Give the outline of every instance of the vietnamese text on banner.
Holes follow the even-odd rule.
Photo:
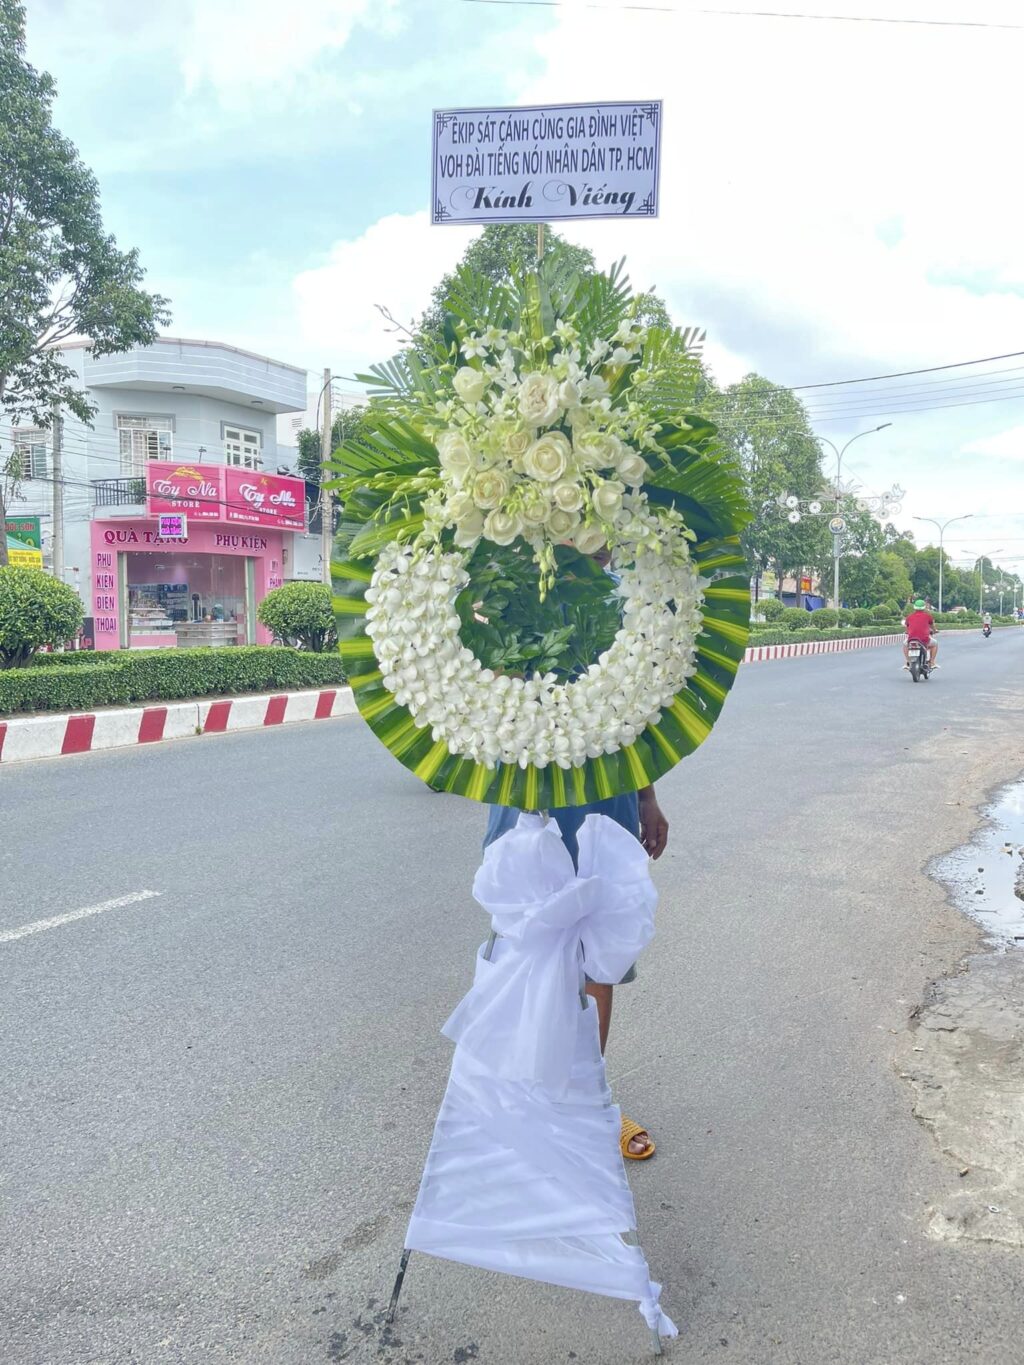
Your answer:
[[[657,215],[660,160],[661,101],[435,111],[433,128],[432,223],[537,222],[576,218],[613,217],[653,217]]]

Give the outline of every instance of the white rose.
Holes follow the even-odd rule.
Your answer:
[[[473,520],[479,517],[482,522],[482,515],[477,509],[472,496],[468,491],[461,491],[454,494],[447,502],[445,506],[446,521],[461,524],[468,519]]]
[[[550,432],[543,435],[531,444],[523,458],[523,470],[529,477],[546,482],[554,482],[562,478],[568,467],[572,448],[566,436],[559,432]]]
[[[532,433],[525,428],[518,428],[508,433],[504,442],[505,453],[512,458],[525,455],[533,439]]]
[[[473,546],[483,532],[484,524],[484,514],[474,507],[471,511],[460,518],[455,530],[454,541],[457,546],[465,548]]]
[[[649,471],[646,463],[640,455],[631,451],[627,451],[619,461],[617,467],[617,473],[624,483],[634,486],[638,486],[642,484]]]
[[[576,532],[573,538],[573,543],[580,553],[591,555],[607,547],[607,540],[605,532],[599,527],[584,527]]]
[[[579,485],[573,482],[565,481],[555,485],[552,491],[552,496],[557,507],[566,512],[571,512],[579,510],[583,503],[583,494]]]
[[[561,540],[568,538],[578,528],[580,520],[578,514],[557,508],[551,511],[547,521],[547,527],[553,538]]]
[[[452,383],[457,394],[467,405],[479,402],[488,386],[487,376],[469,366],[463,366],[455,374]]]
[[[521,518],[517,515],[504,512],[499,509],[494,509],[487,516],[484,522],[483,532],[486,538],[501,546],[506,546],[512,543],[523,531],[523,523]]]
[[[445,431],[437,438],[436,445],[441,466],[457,481],[463,479],[470,469],[473,459],[472,452],[464,436],[458,431]]]
[[[550,424],[559,414],[558,385],[553,376],[534,372],[525,376],[521,383],[518,394],[518,405],[520,414],[527,425],[542,426]]]
[[[622,508],[622,500],[625,490],[624,485],[616,481],[605,481],[597,486],[593,491],[591,497],[592,506],[597,516],[607,521],[613,520]]]
[[[473,481],[472,490],[473,501],[478,508],[487,509],[493,508],[507,496],[510,487],[508,476],[499,470],[491,469],[479,473]]]
[[[567,379],[560,384],[558,391],[558,401],[562,407],[568,409],[577,407],[579,404],[579,396],[575,385],[571,380]]]
[[[551,511],[551,504],[544,492],[538,487],[534,486],[528,490],[522,501],[519,511],[525,525],[531,527],[541,526],[546,522]]]
[[[617,464],[621,454],[622,444],[617,437],[607,432],[591,431],[578,436],[574,446],[577,458],[582,467],[592,469],[612,468]]]

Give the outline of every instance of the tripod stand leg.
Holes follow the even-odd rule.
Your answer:
[[[385,1320],[390,1326],[394,1321],[398,1302],[411,1253],[410,1249],[406,1248],[403,1251],[391,1298]]]

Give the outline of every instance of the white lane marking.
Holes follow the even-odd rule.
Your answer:
[[[0,943],[9,942],[84,919],[111,910],[159,897],[162,893],[151,890],[143,890],[53,917],[33,922],[10,930],[0,931]]]

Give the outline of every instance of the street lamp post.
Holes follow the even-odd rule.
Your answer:
[[[841,504],[841,469],[843,456],[850,445],[862,437],[882,430],[892,425],[892,423],[884,423],[872,429],[858,434],[845,443],[841,449],[837,448],[833,442],[823,437],[815,437],[819,444],[827,444],[836,456],[837,464],[835,494],[835,513],[839,515]],[[833,557],[834,561],[833,592],[834,605],[838,615],[840,607],[839,596],[839,535],[833,533]]]
[[[936,526],[939,532],[939,568],[938,591],[938,610],[940,614],[943,609],[943,538],[945,529],[950,525],[958,521],[971,518],[974,514],[963,514],[963,515],[952,518],[943,523],[931,518],[914,516],[913,519],[925,521]]]

